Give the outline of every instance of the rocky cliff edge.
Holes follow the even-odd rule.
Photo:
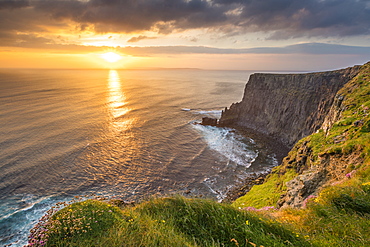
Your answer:
[[[335,94],[341,88],[359,73],[360,66],[355,66],[350,68],[333,71],[302,74],[263,74],[259,73],[251,75],[244,91],[244,95],[241,102],[231,105],[229,109],[225,109],[219,122],[220,126],[237,126],[246,127],[273,137],[291,148],[300,139],[318,130],[322,125],[333,103]]]
[[[279,166],[275,168],[262,185],[254,186],[250,192],[234,203],[239,206],[250,204],[264,196],[267,198],[258,206],[297,207],[302,207],[309,198],[318,196],[322,189],[329,186],[338,186],[349,181],[356,176],[361,180],[368,181],[370,170],[369,166],[370,160],[370,62],[364,65],[331,72],[313,73],[304,75],[252,76],[246,87],[243,101],[234,105],[224,112],[222,122],[251,127],[258,131],[273,135],[291,146],[298,140]],[[269,187],[268,192],[263,195],[260,191]],[[276,88],[272,88],[273,84],[283,86]],[[284,77],[289,82],[282,82]],[[262,117],[267,119],[264,124]],[[287,91],[293,92],[294,97]],[[290,85],[294,89],[289,91]],[[262,97],[266,102],[261,102]],[[257,78],[269,78],[263,80]],[[258,101],[262,105],[256,105]],[[298,89],[304,91],[299,93]],[[279,92],[284,94],[279,96]],[[258,110],[252,108],[256,106]],[[273,93],[268,94],[269,90]],[[274,197],[274,200],[268,199]]]

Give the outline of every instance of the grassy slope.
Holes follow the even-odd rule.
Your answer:
[[[301,140],[289,154],[292,160],[297,160],[300,148],[305,144],[311,151],[310,165],[319,165],[319,156],[324,154],[333,155],[347,155],[354,151],[363,157],[364,162],[360,164],[348,164],[349,171],[356,169],[355,176],[336,185],[324,189],[319,196],[308,201],[306,209],[255,211],[238,210],[237,208],[250,206],[259,207],[275,205],[281,194],[286,190],[285,183],[294,177],[297,169],[294,164],[276,167],[264,184],[255,187],[245,196],[237,200],[233,206],[197,199],[186,199],[181,197],[154,199],[137,205],[120,208],[111,204],[93,200],[75,203],[57,212],[48,213],[33,230],[30,241],[36,243],[28,246],[43,246],[46,240],[46,246],[370,246],[370,171],[369,167],[370,157],[370,64],[366,64],[359,75],[339,93],[346,95],[345,103],[347,107],[339,121],[333,126],[328,135],[320,132]],[[362,121],[360,125],[353,125],[358,120]]]
[[[35,246],[39,246],[46,242],[46,246],[135,246],[182,246],[275,246],[311,246],[305,239],[278,222],[257,216],[245,211],[241,211],[227,205],[208,200],[196,199],[186,199],[182,197],[173,197],[149,200],[136,206],[119,208],[110,204],[93,200],[75,203],[61,210],[46,220],[42,227],[38,227],[33,239]],[[39,232],[45,227],[48,231]]]

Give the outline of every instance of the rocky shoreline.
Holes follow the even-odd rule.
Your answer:
[[[255,185],[263,184],[263,181],[264,183],[266,176],[270,174],[270,172],[267,172],[258,174],[254,173],[250,174],[248,178],[247,178],[238,186],[233,187],[230,191],[227,192],[226,197],[221,201],[227,203],[231,203],[237,199],[238,198],[244,195],[248,192],[249,192],[251,188]]]
[[[257,145],[260,150],[266,150],[266,152],[275,154],[275,157],[277,161],[277,165],[280,165],[284,157],[286,157],[290,149],[286,145],[275,139],[262,133],[260,133],[254,130],[236,125],[223,126],[218,123],[218,119],[206,117],[202,119],[202,125],[208,125],[220,127],[228,127],[234,129],[239,133],[247,138],[251,138],[256,141]],[[254,185],[258,185],[263,183],[265,179],[271,172],[271,170],[251,170],[251,173],[241,182],[237,184],[226,193],[226,197],[221,201],[224,202],[229,203],[234,201],[238,198],[246,194]],[[258,159],[254,162],[258,162]]]

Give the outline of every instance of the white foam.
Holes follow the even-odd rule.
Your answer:
[[[191,111],[193,114],[202,115],[209,117],[217,118],[221,118],[222,110],[218,109],[212,109],[208,110],[204,109],[197,109],[185,108],[180,109],[183,111]]]
[[[8,218],[14,215],[23,211],[27,211],[32,209],[35,205],[45,201],[46,200],[47,200],[52,196],[46,196],[48,197],[43,197],[35,200],[34,201],[32,197],[26,200],[24,198],[20,201],[23,202],[24,202],[24,206],[17,209],[7,214],[0,217],[0,221]]]
[[[20,247],[26,245],[28,241],[29,230],[35,225],[38,221],[56,202],[65,200],[54,198],[51,196],[39,197],[31,195],[25,195],[22,199],[15,201],[11,200],[4,205],[13,205],[13,211],[1,217],[0,222],[0,226],[7,230],[9,238],[4,244],[6,245],[10,244],[15,247]],[[20,203],[22,204],[18,208],[14,207],[15,205]],[[1,235],[4,237],[5,235]]]
[[[198,111],[194,111],[194,113],[207,116],[210,117],[217,118],[221,118],[222,110],[196,110]]]
[[[214,150],[221,154],[226,160],[231,161],[241,166],[250,167],[253,162],[257,158],[258,154],[249,148],[246,143],[248,142],[252,143],[252,140],[249,140],[234,132],[232,129],[209,126],[205,126],[198,124],[191,124],[195,129],[200,132],[210,149]]]

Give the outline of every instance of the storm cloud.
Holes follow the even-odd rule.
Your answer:
[[[74,21],[82,26],[93,25],[95,31],[103,33],[108,32],[127,33],[145,31],[153,31],[166,34],[185,30],[201,28],[235,34],[241,34],[251,32],[271,32],[270,39],[282,39],[309,36],[333,37],[340,36],[366,35],[370,33],[370,4],[368,0],[306,0],[302,1],[294,0],[168,0],[92,0],[86,1],[66,0],[11,1],[7,0],[0,2],[0,10],[12,8],[32,7],[41,16],[48,16],[51,20],[64,21]]]

